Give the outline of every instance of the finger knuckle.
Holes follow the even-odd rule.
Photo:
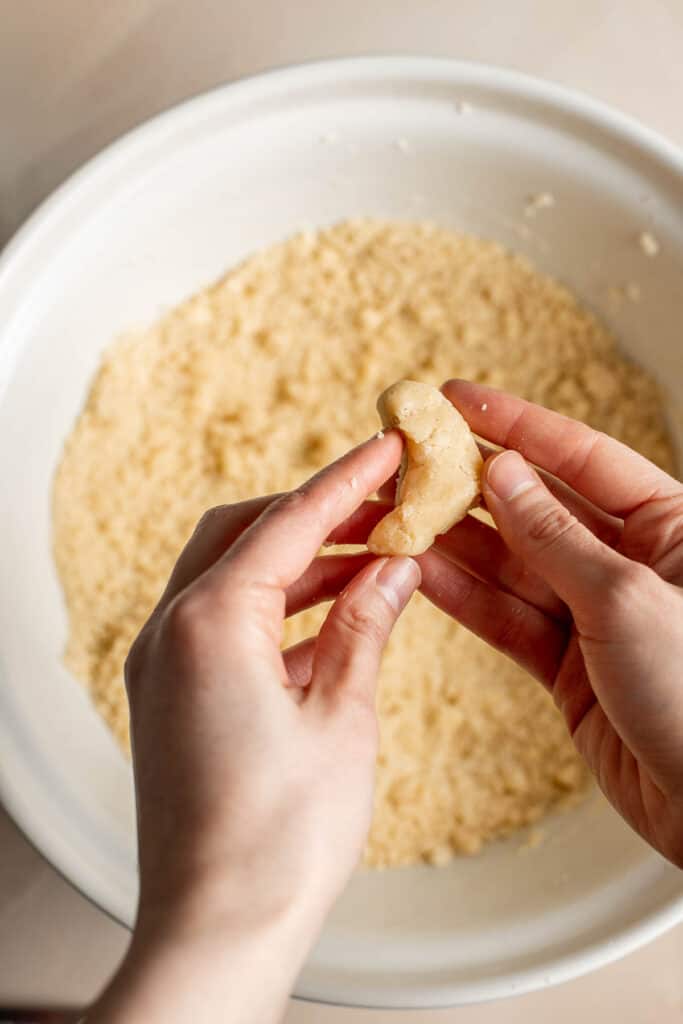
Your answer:
[[[123,675],[126,688],[129,693],[143,673],[146,661],[148,643],[146,627],[135,640],[129,650],[124,663]]]
[[[160,623],[163,613],[162,606],[157,604],[134,639],[127,653],[124,663],[123,670],[124,682],[127,688],[145,673],[150,662],[154,657],[156,643],[158,636]]]
[[[634,515],[628,524],[624,533],[630,557],[652,566],[664,575],[677,575],[683,562],[681,555],[683,548],[683,492],[652,500]]]
[[[205,532],[209,529],[213,529],[216,522],[222,522],[230,508],[227,504],[223,504],[208,508],[202,515],[197,523],[195,530],[196,534]]]
[[[630,621],[634,617],[641,617],[646,605],[650,605],[651,601],[650,593],[654,575],[648,567],[635,561],[624,560],[606,581],[606,591],[605,614],[618,621]]]
[[[379,645],[383,640],[385,631],[375,610],[371,610],[356,602],[348,602],[339,610],[339,624],[343,630],[353,638]]]
[[[577,526],[578,522],[568,509],[558,502],[551,502],[541,506],[531,514],[527,527],[527,532],[529,537],[541,550],[555,543]]]
[[[200,646],[204,635],[205,628],[210,612],[206,598],[203,594],[190,592],[177,596],[164,611],[162,627],[166,635],[172,643],[190,652]]]
[[[513,608],[496,623],[494,641],[495,646],[504,651],[519,652],[524,635],[524,626],[522,609]]]
[[[273,509],[285,510],[295,512],[306,502],[308,495],[306,488],[302,486],[285,493],[273,504]]]

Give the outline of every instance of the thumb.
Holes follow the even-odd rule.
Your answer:
[[[547,488],[540,477],[517,451],[508,450],[488,458],[483,471],[482,488],[487,507],[508,547],[521,558],[526,567],[544,579],[571,609],[579,627],[581,618],[594,620],[599,596],[612,587],[621,570],[629,564],[627,560],[603,543],[568,510]]]
[[[319,634],[313,667],[311,692],[320,694],[323,699],[345,698],[351,696],[374,707],[376,684],[382,654],[395,623],[422,579],[418,563],[407,557],[377,559],[359,573],[339,596],[331,608]]]

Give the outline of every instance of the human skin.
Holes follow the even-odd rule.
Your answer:
[[[369,827],[377,736],[374,695],[380,655],[394,621],[418,584],[434,603],[534,674],[553,694],[576,744],[610,801],[644,839],[683,868],[683,485],[626,447],[580,424],[492,389],[454,380],[443,389],[479,436],[509,451],[487,454],[482,480],[484,499],[498,530],[469,515],[417,559],[374,560],[367,554],[314,557],[322,542],[362,543],[388,510],[382,501],[362,501],[397,471],[402,441],[391,432],[358,448],[292,495],[263,498],[208,513],[183,553],[159,605],[134,646],[127,667],[138,806],[141,883],[140,908],[129,954],[112,984],[85,1019],[106,1024],[186,1020],[275,1021],[320,925],[357,861]],[[281,655],[279,645],[284,615],[338,594],[320,635]]]
[[[619,442],[581,424],[505,393],[463,381],[451,381],[442,389],[481,438],[510,451],[489,454],[482,477],[483,497],[499,531],[473,519],[456,527],[420,559],[424,593],[438,606],[525,667],[551,691],[577,747],[611,804],[642,837],[680,868],[683,864],[683,485]]]
[[[442,388],[483,442],[482,498],[498,529],[468,515],[418,559],[422,573],[421,591],[438,607],[516,661],[550,690],[578,749],[613,806],[642,837],[677,866],[683,866],[683,484],[623,444],[576,421],[494,389],[455,379]],[[384,513],[371,503],[361,509],[341,535],[345,541],[361,541]],[[380,489],[385,501],[391,498],[392,485]]]
[[[326,913],[358,862],[370,823],[378,736],[374,700],[380,657],[392,627],[420,580],[419,567],[410,559],[362,555],[315,557],[322,543],[399,465],[403,444],[396,432],[366,442],[293,493],[213,510],[204,517],[178,561],[163,597],[131,650],[126,667],[138,815],[140,903],[130,951],[112,984],[86,1017],[88,1022],[147,1024],[221,1020],[265,1024],[278,1019],[302,963]],[[280,645],[284,615],[338,594],[318,635],[282,655]]]

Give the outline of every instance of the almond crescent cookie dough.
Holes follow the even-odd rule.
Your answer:
[[[377,407],[384,428],[397,428],[404,435],[406,447],[396,492],[396,506],[371,532],[367,545],[370,551],[379,555],[420,555],[432,545],[436,535],[444,533],[463,518],[479,499],[481,470],[483,462],[476,443],[467,423],[458,411],[436,387],[420,382],[405,380],[392,385],[378,398]]]
[[[128,748],[128,722],[122,668],[128,648],[158,598],[181,548],[206,507],[292,487],[377,429],[373,399],[394,381],[410,376],[437,387],[453,375],[505,388],[611,433],[671,472],[674,464],[659,393],[651,377],[619,355],[615,340],[569,291],[502,246],[429,225],[362,220],[294,237],[257,253],[150,326],[121,338],[106,352],[66,445],[54,484],[54,552],[70,619],[65,663],[84,684],[123,747]],[[400,619],[383,662],[378,697],[381,738],[373,822],[365,862],[377,866],[446,861],[455,853],[468,853],[581,797],[588,777],[549,695],[522,671],[417,596]],[[316,631],[326,610],[309,609],[286,624],[287,645]]]

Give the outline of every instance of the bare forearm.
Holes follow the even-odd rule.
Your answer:
[[[85,1018],[86,1024],[182,1024],[228,1020],[233,1024],[278,1024],[311,940],[310,930],[289,922],[281,922],[276,926],[249,935],[231,936],[228,940],[212,937],[135,937],[125,961],[107,989]]]

